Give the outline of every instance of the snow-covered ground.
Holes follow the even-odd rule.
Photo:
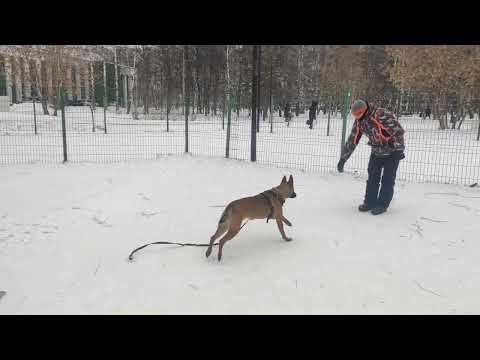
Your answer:
[[[68,160],[72,162],[111,162],[128,160],[151,159],[171,154],[182,154],[185,150],[185,118],[178,112],[170,116],[169,132],[166,132],[166,114],[153,113],[134,121],[128,114],[115,114],[113,107],[107,113],[107,135],[104,131],[104,114],[102,108],[97,108],[94,122],[96,131],[92,132],[93,122],[89,107],[68,107],[66,111]],[[460,130],[438,130],[438,121],[413,117],[404,117],[400,120],[406,131],[406,158],[398,175],[398,179],[416,182],[428,182],[462,184],[471,184],[480,180],[480,141],[476,141],[479,118],[465,120]],[[305,114],[293,120],[290,127],[286,127],[283,118],[274,117],[272,134],[268,121],[260,121],[261,128],[257,136],[257,163],[327,174],[335,167],[339,159],[342,128],[342,120],[338,115],[331,118],[329,136],[327,136],[327,117],[321,113],[313,130],[307,129]],[[43,116],[40,104],[36,104],[38,135],[34,135],[33,105],[27,103],[15,105],[9,113],[0,113],[0,165],[39,162],[51,163],[63,161],[63,155],[60,117]],[[189,152],[194,155],[224,157],[226,145],[226,125],[222,128],[222,118],[196,114],[190,117],[189,130]],[[250,160],[250,121],[247,113],[241,113],[239,118],[234,112],[232,119],[230,158],[242,160]],[[370,150],[364,137],[345,168],[365,176]],[[349,118],[347,126],[347,137],[354,120]]]
[[[317,173],[283,169],[241,161],[199,156],[176,155],[150,160],[104,164],[88,163],[8,165],[0,168],[0,292],[6,292],[0,299],[0,314],[272,314],[480,314],[480,308],[480,242],[480,189],[454,185],[398,183],[390,211],[378,217],[358,212],[356,208],[363,196],[365,179],[352,173]],[[294,174],[297,198],[286,200],[285,215],[294,225],[285,229],[293,242],[283,242],[274,222],[251,221],[225,246],[222,262],[216,260],[217,247],[209,260],[204,257],[205,248],[154,245],[137,253],[133,262],[126,260],[130,251],[145,243],[155,241],[194,242],[205,243],[213,233],[224,205],[233,199],[258,193],[279,183],[282,175]]]

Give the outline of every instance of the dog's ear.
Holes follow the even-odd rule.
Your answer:
[[[282,184],[287,182],[286,176],[283,176],[281,183],[282,183]]]
[[[288,184],[291,186],[293,186],[293,177],[291,174],[288,181]]]

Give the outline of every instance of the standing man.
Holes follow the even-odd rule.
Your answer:
[[[425,119],[427,116],[430,120],[431,113],[431,110],[429,105],[427,105],[425,112]]]
[[[352,106],[351,113],[356,118],[350,135],[346,143],[343,148],[341,158],[337,166],[338,172],[343,172],[345,163],[353,153],[363,133],[369,137],[368,143],[372,148],[368,168],[368,177],[364,202],[358,209],[362,212],[371,211],[374,216],[386,212],[393,197],[396,174],[400,160],[405,159],[404,150],[404,130],[396,119],[394,115],[381,108],[378,108],[364,100],[356,100]],[[380,183],[381,181],[381,188],[379,193]]]
[[[313,129],[313,122],[316,118],[317,109],[317,105],[315,101],[312,101],[312,104],[309,108],[309,120],[307,121],[307,125],[309,125],[309,129]]]
[[[284,109],[284,114],[285,122],[287,122],[287,127],[288,125],[289,127],[292,116],[290,104],[287,102]]]

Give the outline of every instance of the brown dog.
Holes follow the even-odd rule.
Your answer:
[[[237,235],[240,230],[243,220],[258,219],[263,219],[267,218],[267,223],[270,218],[275,218],[277,225],[282,237],[286,241],[292,241],[285,234],[283,226],[283,222],[289,226],[293,226],[283,215],[282,207],[286,198],[295,198],[296,194],[294,191],[293,177],[290,175],[288,183],[284,175],[280,185],[253,197],[249,197],[236,200],[227,205],[221,216],[216,233],[211,237],[209,246],[206,252],[206,257],[209,257],[212,251],[212,247],[216,239],[225,234],[219,241],[218,260],[221,261],[223,247],[225,243]]]

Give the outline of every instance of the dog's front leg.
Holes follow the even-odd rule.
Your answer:
[[[279,218],[276,218],[277,225],[279,230],[281,234],[283,239],[286,241],[291,241],[292,239],[287,237],[284,231],[282,219],[283,216]]]
[[[292,225],[290,221],[283,216],[282,215],[282,220],[286,225],[291,227]]]

